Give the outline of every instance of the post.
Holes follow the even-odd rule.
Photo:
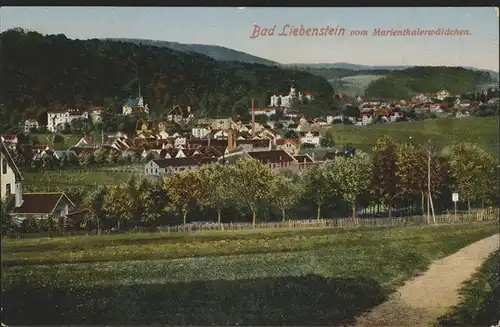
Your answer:
[[[255,138],[255,112],[254,103],[254,99],[253,97],[251,101],[252,105],[252,139]]]
[[[458,202],[454,201],[454,212],[455,220],[457,220],[457,203]]]
[[[431,189],[431,172],[430,165],[431,159],[430,154],[430,150],[429,148],[428,154],[427,173],[428,181],[427,179],[428,188],[427,207],[427,220],[430,221],[430,207]]]
[[[431,189],[431,152],[430,145],[429,143],[428,156],[428,196],[430,208],[431,212],[432,210],[432,215],[433,223],[435,224],[436,222],[432,196]],[[429,213],[429,206],[428,209],[428,216],[430,216]]]

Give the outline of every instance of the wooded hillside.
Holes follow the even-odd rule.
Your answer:
[[[1,66],[2,86],[0,90],[1,120],[17,121],[30,117],[35,118],[45,110],[112,104],[117,106],[130,96],[136,96],[140,85],[143,96],[154,114],[160,114],[175,104],[191,106],[193,110],[208,116],[216,116],[247,112],[250,103],[249,98],[254,96],[259,106],[267,106],[271,93],[288,91],[291,83],[295,82],[298,91],[310,91],[318,100],[331,101],[333,97],[333,88],[325,79],[306,72],[262,65],[231,62],[220,62],[204,55],[174,51],[167,48],[134,45],[130,43],[98,40],[71,40],[61,34],[45,36],[35,32],[10,31],[0,34],[2,62]]]
[[[475,91],[476,86],[490,81],[490,75],[488,72],[476,71],[459,67],[413,67],[404,70],[394,71],[390,75],[372,82],[365,91],[365,96],[372,98],[395,99],[401,99],[408,98],[418,93],[434,93],[443,89],[447,90],[453,94],[461,94]]]

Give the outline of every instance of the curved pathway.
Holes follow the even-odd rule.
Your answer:
[[[468,280],[482,264],[488,256],[499,248],[500,240],[500,233],[472,244],[443,259],[433,262],[425,273],[409,281],[395,292],[390,300],[376,307],[371,311],[359,317],[354,327],[410,327],[427,327],[434,326],[438,318],[446,313],[453,306],[459,303],[458,292],[464,282]]]

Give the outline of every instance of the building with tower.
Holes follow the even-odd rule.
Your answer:
[[[311,93],[306,93],[302,94],[301,92],[296,93],[296,88],[294,84],[293,84],[290,89],[288,93],[277,94],[273,94],[270,98],[270,107],[275,107],[292,108],[294,101],[301,103],[306,99],[309,101],[313,98]]]
[[[143,113],[149,114],[149,110],[148,105],[144,103],[144,100],[141,94],[141,90],[139,85],[138,94],[139,95],[135,98],[129,98],[126,103],[122,106],[122,114],[125,115],[130,115],[134,113],[138,113],[145,112]]]

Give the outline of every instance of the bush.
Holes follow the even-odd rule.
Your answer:
[[[27,218],[21,222],[21,226],[20,228],[22,233],[38,233],[42,231],[39,220],[34,218]]]

